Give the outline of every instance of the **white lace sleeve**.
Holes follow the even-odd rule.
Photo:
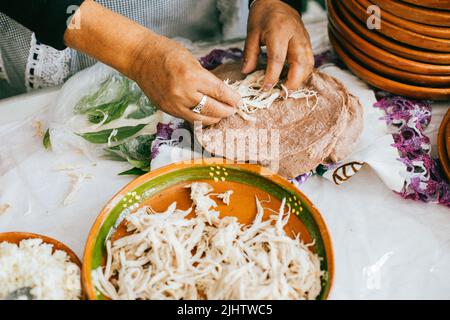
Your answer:
[[[25,74],[25,83],[28,91],[36,89],[57,86],[63,83],[69,75],[70,71],[69,67],[71,56],[71,49],[68,48],[64,50],[60,51],[48,46],[38,43],[35,36],[33,33],[31,40],[31,48],[26,67]]]

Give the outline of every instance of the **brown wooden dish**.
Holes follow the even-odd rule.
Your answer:
[[[441,0],[403,0],[401,1],[406,2],[414,5],[423,7],[428,8],[442,10],[450,10],[450,3],[449,1]]]
[[[450,107],[441,123],[438,134],[438,154],[441,165],[445,175],[446,175],[448,181],[450,181]]]
[[[424,24],[432,25],[437,26],[450,26],[450,12],[446,11],[427,8],[415,6],[401,1],[391,0],[388,1],[384,0],[370,0],[384,10],[390,12],[390,13],[408,20]],[[442,3],[446,1],[441,1]]]
[[[450,121],[448,122],[447,122],[445,134],[446,146],[448,159],[450,159]]]
[[[380,22],[381,28],[374,30],[396,41],[409,45],[428,50],[432,50],[442,52],[450,52],[450,40],[446,39],[430,37],[401,27],[389,22],[387,18],[383,15],[385,12],[383,11]],[[363,5],[357,0],[349,0],[347,1],[338,1],[342,4],[356,17],[364,24],[369,20],[371,14],[367,12],[367,7]]]
[[[394,94],[406,96],[417,99],[444,100],[450,99],[450,88],[428,88],[404,84],[381,76],[367,69],[352,59],[332,37],[329,38],[337,54],[354,74],[368,83],[378,88]]]
[[[440,65],[428,64],[399,57],[372,44],[357,34],[348,26],[343,21],[350,21],[352,18],[350,14],[341,3],[341,1],[328,0],[328,9],[331,22],[334,28],[340,32],[344,37],[350,41],[361,50],[371,55],[371,57],[379,61],[380,62],[401,70],[413,73],[428,75],[450,75],[450,65]],[[342,14],[342,19],[336,9],[343,9],[339,13]]]
[[[335,11],[339,11],[343,18],[351,29],[363,38],[369,41],[382,50],[388,51],[398,56],[409,59],[429,64],[450,65],[450,54],[425,51],[421,51],[412,47],[406,46],[398,43],[376,32],[371,31],[361,24],[353,15],[349,13],[343,5],[337,2],[335,7],[331,8]]]
[[[367,67],[372,70],[374,70],[378,73],[409,84],[433,87],[450,87],[450,76],[431,76],[412,73],[393,68],[385,64],[381,63],[367,55],[355,47],[334,29],[330,25],[330,36],[341,45],[348,54]]]
[[[394,25],[411,31],[415,33],[437,38],[450,39],[450,27],[439,27],[416,23],[396,16],[386,11],[382,11],[382,19],[389,22]],[[369,0],[356,0],[362,7],[366,9],[374,4]]]

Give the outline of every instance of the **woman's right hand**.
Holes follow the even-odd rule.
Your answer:
[[[210,125],[234,114],[241,103],[241,98],[239,94],[230,88],[222,81],[210,72],[202,67],[189,51],[176,42],[167,38],[153,34],[150,39],[143,39],[136,50],[135,61],[128,76],[135,80],[149,98],[153,102],[163,111],[176,117],[182,118],[192,123],[196,121],[202,121],[203,125]],[[206,104],[200,114],[193,112],[193,108],[198,105],[204,95],[207,96]]]
[[[76,14],[79,18],[80,26],[76,28],[68,28],[65,33],[64,40],[67,45],[91,56],[102,62],[111,66],[137,82],[148,97],[161,109],[167,113],[191,122],[202,121],[204,126],[219,122],[223,118],[227,117],[235,113],[241,101],[240,95],[231,89],[211,73],[202,67],[189,51],[174,41],[156,34],[135,22],[104,7],[92,0],[85,0]],[[205,106],[200,115],[191,110],[199,104],[205,94],[208,98]]]

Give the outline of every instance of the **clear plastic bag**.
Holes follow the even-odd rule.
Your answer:
[[[157,125],[161,120],[163,115],[149,100],[142,92],[137,84],[110,68],[100,63],[79,73],[72,78],[63,86],[57,99],[50,111],[48,136],[53,152],[65,152],[69,150],[78,150],[92,158],[104,158],[113,160],[128,161],[132,167],[144,171],[148,171],[150,167],[150,149],[155,136]]]

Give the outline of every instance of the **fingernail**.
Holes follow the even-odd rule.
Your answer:
[[[272,89],[273,85],[271,84],[266,84],[265,86],[264,84],[263,91],[268,91]]]

